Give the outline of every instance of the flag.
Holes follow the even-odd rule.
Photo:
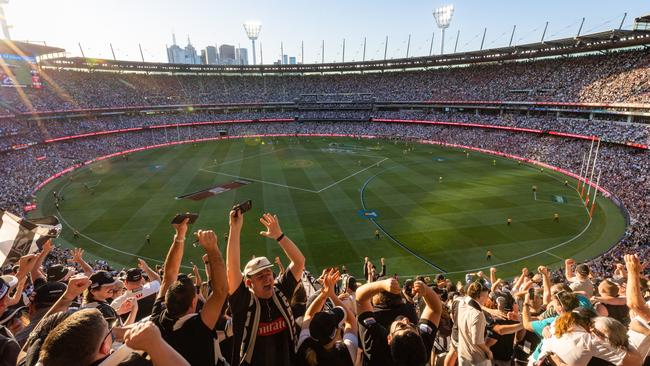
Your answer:
[[[7,264],[12,263],[16,263],[20,257],[31,252],[37,251],[48,239],[58,237],[61,231],[62,227],[57,217],[53,216],[32,219],[28,220],[15,215],[7,211],[0,210],[0,263],[3,267]]]

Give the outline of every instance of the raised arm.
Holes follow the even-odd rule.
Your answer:
[[[226,259],[227,273],[228,292],[231,296],[235,292],[242,282],[243,276],[240,267],[240,236],[244,218],[244,214],[232,210],[229,214],[229,222],[230,226],[227,247],[226,251],[227,253]]]
[[[88,276],[92,275],[94,271],[93,270],[91,266],[83,259],[83,255],[84,251],[82,248],[76,248],[74,249],[73,250],[73,261],[81,266],[82,269],[85,275]]]
[[[368,279],[369,277],[369,258],[365,256],[364,261],[363,269],[364,273],[364,278],[368,284],[370,282],[373,282]]]
[[[382,291],[386,291],[395,294],[400,294],[401,290],[398,281],[393,277],[384,280],[367,283],[359,287],[356,292],[357,306],[357,310],[359,314],[373,310],[371,302],[372,297]]]
[[[165,260],[163,277],[160,290],[158,294],[158,298],[164,298],[168,289],[177,279],[184,251],[185,239],[187,232],[189,219],[185,218],[180,224],[172,224],[175,230],[175,234],[171,245]]]
[[[546,305],[550,303],[552,299],[551,298],[551,284],[549,272],[548,268],[544,266],[539,266],[538,268],[538,272],[542,275],[543,291],[543,304]]]
[[[646,322],[650,321],[650,308],[644,301],[640,287],[640,273],[642,270],[642,266],[638,257],[636,254],[632,255],[629,254],[624,256],[627,272],[627,283],[626,290],[627,306],[643,319]]]
[[[497,270],[495,267],[491,267],[490,270],[490,282],[494,287],[494,285],[497,280],[496,274]],[[491,290],[494,291],[494,290],[495,289]]]
[[[14,293],[13,295],[9,297],[7,304],[7,307],[10,307],[18,303],[19,303],[22,298],[23,291],[26,283],[27,278],[26,276],[19,280]]]
[[[427,286],[424,282],[420,281],[415,281],[413,289],[414,293],[420,295],[424,299],[426,306],[423,311],[420,318],[431,322],[437,327],[439,324],[442,313],[442,304],[439,297],[431,287]]]
[[[385,259],[383,258],[380,259],[381,267],[381,271],[378,276],[378,278],[384,277],[386,274],[386,270]]]
[[[287,268],[293,275],[296,281],[300,281],[305,265],[305,257],[293,241],[286,236],[280,228],[277,216],[266,212],[261,219],[260,217],[260,222],[266,227],[266,231],[261,231],[259,234],[270,239],[276,240],[287,256],[291,261]]]
[[[528,294],[526,294],[525,297],[522,310],[522,324],[523,328],[531,332],[535,331],[534,330],[532,326],[533,321],[530,314],[530,299]]]
[[[212,282],[213,287],[212,292],[208,298],[200,314],[202,322],[210,329],[214,328],[220,316],[222,307],[228,294],[228,285],[226,275],[226,268],[220,251],[217,242],[217,235],[212,231],[198,230],[197,235],[199,243],[207,253],[210,266]]]
[[[204,270],[206,274],[206,282],[208,282],[208,284],[211,280],[210,273],[210,268],[209,259],[207,254],[204,254],[202,257],[202,261],[204,264]]]
[[[43,262],[52,249],[52,239],[48,239],[44,244],[41,251],[35,259],[35,263],[31,271],[31,279],[33,283],[37,279],[41,278],[41,279],[45,280],[45,276],[40,269]]]
[[[513,285],[512,289],[514,290],[512,291],[518,291],[522,283],[527,276],[528,272],[528,269],[526,268],[522,268],[521,274],[517,279]]]
[[[135,297],[131,297],[127,299],[126,300],[124,304],[129,304],[127,305],[130,310],[129,314],[126,320],[123,324],[123,326],[128,326],[135,323],[137,314],[138,312],[138,303],[136,298]]]
[[[36,264],[37,258],[37,254],[28,254],[21,257],[18,262],[19,266],[16,276],[19,281],[27,277],[27,274],[31,273]]]
[[[151,268],[150,267],[143,259],[139,258],[138,259],[138,267],[146,273],[150,281],[151,282],[156,281],[161,282],[161,279],[159,274]]]
[[[565,260],[565,274],[566,280],[569,280],[574,277],[573,266],[575,265],[575,261],[574,260],[569,258]]]

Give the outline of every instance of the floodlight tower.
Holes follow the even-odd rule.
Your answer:
[[[248,37],[252,42],[253,65],[256,65],[256,51],[255,42],[259,35],[261,28],[261,24],[253,21],[249,21],[243,24],[243,26]]]
[[[442,30],[441,51],[441,55],[444,54],[444,49],[445,29],[449,27],[453,15],[454,9],[454,5],[450,4],[436,9],[433,11],[433,15],[436,21],[438,27]]]
[[[10,35],[9,30],[12,27],[6,22],[6,17],[4,13],[3,5],[4,5],[8,4],[9,0],[0,0],[0,27],[2,28],[3,34],[5,39],[9,40],[11,39]]]

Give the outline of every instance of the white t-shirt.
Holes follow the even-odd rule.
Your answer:
[[[118,310],[123,303],[130,297],[135,297],[138,301],[149,296],[154,295],[158,293],[160,289],[160,285],[159,281],[155,280],[144,284],[141,288],[133,290],[128,290],[122,295],[114,299],[112,303],[110,304],[113,309]]]
[[[586,366],[593,357],[599,358],[617,365],[621,365],[626,354],[626,350],[616,349],[607,343],[594,335],[588,332],[582,327],[576,326],[574,331],[563,335],[559,339],[555,336],[545,339],[543,344],[540,358],[547,353],[555,353],[564,363],[574,366]]]

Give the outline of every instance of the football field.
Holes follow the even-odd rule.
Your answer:
[[[174,233],[169,221],[178,212],[195,212],[201,215],[191,230],[213,229],[219,237],[220,246],[225,253],[224,234],[228,232],[227,214],[231,205],[251,199],[254,207],[247,215],[242,234],[242,263],[253,255],[280,256],[286,266],[287,260],[277,244],[260,236],[259,216],[266,211],[277,214],[284,232],[301,248],[307,259],[307,269],[320,272],[323,267],[346,265],[353,274],[361,277],[364,256],[378,264],[381,257],[386,258],[389,274],[399,273],[401,277],[444,272],[458,278],[464,273],[496,266],[500,276],[512,275],[525,266],[533,268],[540,264],[557,266],[567,257],[584,260],[598,255],[614,244],[625,230],[625,220],[619,209],[610,201],[600,197],[592,220],[575,189],[575,181],[558,173],[499,157],[430,145],[409,144],[384,140],[361,140],[349,138],[291,138],[233,139],[153,149],[97,162],[57,179],[38,192],[38,208],[31,216],[55,214],[64,222],[64,234],[57,240],[60,245],[85,247],[88,259],[99,257],[108,260],[118,268],[135,266],[137,257],[146,258],[150,265],[162,263]],[[246,184],[199,200],[176,199],[183,195],[225,185],[236,181]],[[202,249],[191,246],[189,239],[183,264],[201,263]],[[54,205],[53,190],[64,197],[58,214]],[[486,260],[486,250],[494,252],[491,261]],[[81,232],[78,239],[73,238],[73,229]]]

